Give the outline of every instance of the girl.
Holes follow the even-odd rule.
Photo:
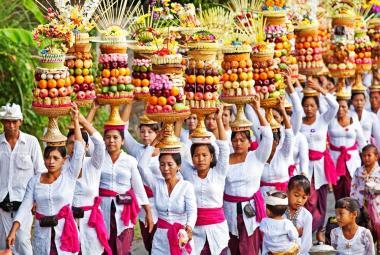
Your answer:
[[[177,174],[181,166],[181,156],[179,149],[169,152],[161,153],[159,157],[159,166],[160,176],[156,176],[149,166],[151,160],[155,160],[150,156],[158,140],[155,140],[152,145],[146,148],[139,163],[139,167],[143,177],[153,189],[154,197],[158,215],[157,229],[153,240],[152,255],[167,255],[169,250],[171,255],[178,254],[183,254],[179,247],[178,232],[181,229],[185,229],[190,240],[192,236],[192,230],[195,224],[197,215],[196,203],[196,199],[193,185],[189,182],[179,178]],[[194,245],[192,240],[184,246],[188,254],[194,254]]]
[[[53,146],[49,145],[45,148],[44,155],[44,161],[48,172],[35,175],[29,182],[23,201],[17,213],[13,223],[11,231],[7,238],[7,243],[9,247],[13,247],[15,240],[17,231],[34,205],[36,206],[36,219],[33,230],[33,253],[42,255],[57,254],[76,254],[80,250],[77,226],[72,215],[71,206],[73,198],[76,182],[82,168],[83,157],[85,153],[80,130],[78,118],[79,112],[77,107],[74,103],[71,110],[71,116],[74,123],[75,131],[75,135],[74,151],[70,163],[70,167],[63,167],[66,157],[66,148],[63,146]]]
[[[153,220],[152,213],[147,196],[144,189],[142,180],[137,168],[137,162],[135,158],[127,154],[121,149],[124,142],[124,126],[105,126],[105,133],[104,138],[107,152],[101,168],[101,174],[99,194],[102,198],[101,207],[103,211],[107,229],[109,236],[109,244],[112,250],[112,255],[122,255],[129,254],[131,250],[134,231],[134,228],[141,205],[144,209],[146,214],[145,221],[146,226],[151,233],[154,225]]]
[[[232,131],[232,144],[234,151],[229,158],[230,168],[225,182],[224,199],[224,210],[229,228],[230,236],[229,247],[232,255],[246,254],[247,255],[258,254],[261,247],[261,238],[258,226],[263,216],[265,216],[264,203],[262,196],[259,190],[261,175],[263,171],[265,162],[267,161],[273,141],[273,136],[271,132],[271,127],[264,117],[260,112],[260,103],[258,97],[254,97],[252,106],[259,118],[262,130],[261,144],[256,151],[249,151],[250,145],[250,130],[240,131]],[[252,209],[250,213],[246,210]],[[255,215],[251,212],[255,211]]]
[[[227,175],[228,169],[229,147],[227,137],[223,127],[222,118],[223,106],[220,107],[216,117],[219,140],[216,141],[219,149],[219,159],[216,161],[215,150],[211,144],[200,143],[202,144],[192,143],[191,151],[193,167],[190,163],[185,162],[181,172],[185,180],[189,181],[194,185],[197,201],[197,205],[198,211],[196,224],[194,228],[193,235],[195,245],[195,254],[200,254],[204,255],[209,254],[216,255],[223,254],[227,254],[227,249],[229,237],[228,226],[224,216],[223,205],[223,196],[225,181]]]
[[[367,229],[356,224],[356,219],[358,216],[360,208],[357,200],[353,198],[347,197],[348,198],[343,198],[337,201],[335,206],[336,216],[339,227],[332,230],[330,235],[331,237],[331,245],[337,250],[339,255],[363,254],[364,255],[375,255],[374,242],[370,231]]]
[[[359,122],[350,117],[348,113],[349,105],[348,101],[343,99],[338,99],[339,108],[336,117],[329,123],[328,132],[330,139],[330,145],[329,150],[336,167],[336,173],[338,180],[337,185],[334,186],[334,191],[335,199],[338,200],[343,197],[347,197],[350,195],[351,179],[356,169],[360,167],[361,163],[359,152],[366,144],[361,126]]]
[[[359,121],[362,127],[365,140],[367,144],[373,143],[372,136],[376,145],[380,147],[380,132],[378,132],[380,129],[380,125],[377,119],[376,114],[365,109],[365,105],[366,99],[364,92],[362,93],[357,93],[357,92],[352,95],[351,99],[353,107],[354,107],[354,111],[351,111],[351,115]]]
[[[329,106],[325,112],[317,116],[319,105],[319,98],[305,95],[302,100],[302,104],[305,115],[300,132],[304,134],[308,142],[309,148],[309,158],[310,162],[308,171],[306,175],[311,182],[311,191],[310,196],[305,206],[313,216],[313,232],[322,230],[326,214],[328,183],[332,184],[336,184],[336,176],[331,176],[331,173],[335,173],[334,164],[326,147],[327,143],[327,132],[329,123],[332,121],[336,114],[339,106],[334,97],[316,83],[312,81],[308,81],[308,86],[313,89],[321,93],[321,97],[326,99]],[[320,231],[317,237],[318,241],[324,241]]]
[[[296,175],[289,180],[287,193],[289,204],[287,209],[285,213],[285,217],[290,220],[297,229],[300,238],[299,240],[300,248],[299,255],[307,255],[309,251],[312,246],[312,217],[310,213],[304,206],[310,194],[310,182],[305,176],[301,175]]]
[[[134,156],[137,160],[139,162],[146,146],[150,145],[156,138],[160,128],[159,123],[151,120],[144,115],[140,117],[139,134],[141,143],[137,142],[131,134],[128,129],[129,125],[130,114],[132,109],[132,104],[127,104],[124,109],[121,116],[122,120],[126,122],[125,129],[124,127],[125,140],[124,147],[133,158]],[[145,221],[145,211],[141,210],[139,214],[139,224],[144,245],[145,249],[149,252],[151,251],[153,238],[155,230],[155,227],[150,234],[144,223]],[[146,180],[143,179],[144,187],[146,194],[147,194],[152,211],[152,213],[154,224],[156,224],[157,220],[157,213],[156,213],[152,189],[147,185]],[[153,170],[155,175],[160,175],[158,166],[158,162],[159,150],[155,149],[149,157],[153,157],[153,160],[149,162],[152,163],[148,166]]]
[[[380,251],[380,194],[378,193],[376,194],[372,192],[367,188],[367,184],[380,184],[380,168],[378,164],[379,157],[378,150],[374,145],[368,145],[363,148],[362,154],[363,166],[357,169],[354,176],[352,181],[351,192],[350,196],[358,200],[361,208],[365,211],[368,211],[377,242],[377,250]]]
[[[191,140],[190,136],[192,132],[196,129],[197,125],[197,115],[195,114],[191,114],[185,121],[188,129],[182,129],[182,123],[184,122],[180,122],[176,123],[176,130],[179,129],[178,133],[180,134],[180,141],[183,143],[190,149],[192,142],[191,144]]]
[[[290,255],[294,255],[298,254],[299,249],[299,245],[297,243],[298,238],[298,234],[297,230],[290,220],[283,217],[288,205],[288,201],[287,197],[285,193],[274,190],[267,194],[265,198],[267,218],[264,218],[260,224],[260,229],[263,233],[264,237],[263,242],[262,255],[275,255],[278,253]]]

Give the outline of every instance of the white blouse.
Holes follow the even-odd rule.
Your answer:
[[[380,123],[377,118],[376,114],[366,110],[363,110],[362,115],[360,121],[356,112],[355,111],[351,111],[351,116],[361,123],[361,127],[362,125],[363,134],[367,144],[369,144],[373,141],[371,141],[372,136],[375,140],[376,144],[376,146],[380,147],[380,131],[379,133],[380,127]]]
[[[307,140],[304,134],[300,132],[299,132],[295,135],[295,139],[293,149],[293,162],[296,166],[296,169],[294,175],[301,174],[307,174],[309,170],[309,158],[308,151],[309,149]]]
[[[197,170],[185,160],[182,167],[182,173],[183,177],[194,185],[197,202],[197,208],[223,208],[223,198],[225,182],[228,170],[229,160],[229,146],[227,140],[217,140],[216,142],[219,148],[219,158],[215,167],[210,169],[206,178],[202,179],[198,177]],[[224,222],[216,224],[200,226],[195,226],[193,233],[194,243],[196,244],[195,249],[195,254],[200,254],[201,250],[202,250],[207,239],[212,254],[220,254],[224,248],[228,247],[229,234],[227,222],[225,220]]]
[[[299,237],[298,243],[300,244],[300,248],[299,255],[308,255],[311,248],[313,244],[312,241],[312,221],[313,219],[311,214],[306,208],[302,207],[301,208],[297,217],[296,222],[296,227],[298,228],[302,228],[302,236]],[[285,217],[289,216],[285,214]]]
[[[355,119],[353,119],[353,123],[345,127],[341,126],[336,117],[330,122],[328,131],[330,136],[330,143],[337,147],[344,146],[348,148],[358,143],[358,149],[348,151],[351,157],[346,163],[347,168],[352,178],[357,168],[361,167],[361,159],[359,154],[359,150],[361,150],[366,144],[365,137],[364,139],[362,128],[359,122]],[[330,153],[333,159],[335,165],[336,167],[338,157],[342,153],[339,151],[335,151],[330,148]]]
[[[270,183],[274,183],[278,182],[280,183],[287,182],[289,179],[288,166],[293,162],[292,155],[292,148],[294,141],[293,129],[285,129],[284,133],[285,135],[283,142],[277,146],[276,150],[270,163],[265,162],[264,170],[260,180]],[[267,190],[264,189],[263,192],[265,193]]]
[[[114,191],[120,194],[124,194],[132,188],[136,196],[139,205],[148,205],[149,201],[144,189],[142,180],[137,167],[137,162],[135,158],[122,151],[117,160],[113,163],[110,156],[107,152],[101,168],[100,188]],[[123,205],[117,205],[115,197],[102,197],[101,207],[103,211],[105,221],[108,233],[110,233],[111,204],[114,203],[116,208],[115,216],[117,228],[117,235],[120,235],[121,232],[128,228],[133,228],[132,221],[126,227],[121,219],[121,214],[123,210]]]
[[[225,184],[225,193],[232,196],[247,197],[251,197],[260,189],[260,180],[264,167],[265,163],[269,157],[273,141],[272,131],[270,126],[262,126],[262,136],[260,144],[257,150],[248,152],[247,156],[244,162],[236,164],[230,164]],[[238,237],[237,218],[237,203],[235,203],[224,201],[224,210],[230,233]],[[243,218],[248,235],[252,235],[255,230],[259,225],[256,220],[256,217],[248,218],[243,212]],[[254,199],[241,203],[242,209],[250,202],[255,209]]]
[[[310,125],[302,124],[300,132],[304,134],[308,142],[309,150],[313,150],[323,152],[326,150],[328,125],[335,117],[339,107],[339,105],[332,95],[328,94],[326,96],[322,96],[319,98],[325,98],[329,106],[327,110],[323,113],[317,117],[316,121]],[[307,176],[310,181],[314,174],[315,187],[317,190],[323,185],[327,184],[327,182],[324,170],[324,158],[319,159],[321,160],[310,161],[309,166],[309,170]]]
[[[360,254],[367,255],[375,255],[375,251],[374,242],[370,231],[363,227],[359,226],[354,236],[351,240],[347,240],[344,236],[341,227],[338,227],[332,230],[330,234],[331,240],[331,245],[338,251],[338,255],[356,255]]]
[[[189,182],[181,179],[179,181],[175,186],[170,195],[168,193],[167,185],[162,176],[158,176],[151,172],[147,166],[149,165],[149,161],[154,160],[148,157],[155,151],[153,147],[149,146],[142,155],[142,159],[139,163],[139,169],[143,177],[147,183],[153,190],[157,213],[159,218],[171,224],[175,223],[179,223],[184,226],[188,225],[193,229],[195,225],[197,214],[196,199],[193,185]],[[166,229],[157,228],[154,236],[152,250],[152,254],[156,254],[167,255],[167,253],[170,249]],[[195,245],[191,242],[192,248]]]
[[[36,206],[36,212],[45,216],[57,215],[63,206],[70,205],[71,208],[76,181],[82,167],[82,161],[85,151],[82,142],[75,141],[74,148],[73,162],[77,163],[71,167],[62,168],[60,176],[51,184],[45,184],[40,182],[41,177],[41,173],[37,174],[29,181],[24,198],[14,220],[19,222],[21,226],[27,218],[34,203]],[[39,220],[36,219],[33,230],[33,254],[50,254],[51,228],[44,227],[40,227]],[[57,248],[58,254],[71,254],[73,253],[61,251],[60,248],[61,243],[60,240],[64,226],[65,220],[59,220],[58,225],[54,227],[55,235],[55,243]]]
[[[298,242],[298,232],[292,222],[287,219],[282,219],[278,220],[269,218],[264,218],[260,224],[260,229],[263,233],[264,238],[263,239],[263,243],[262,254],[266,255],[270,252],[274,252],[287,251],[293,246],[295,242]]]

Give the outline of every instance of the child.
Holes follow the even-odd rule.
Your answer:
[[[309,251],[312,246],[312,216],[308,210],[304,208],[304,204],[305,204],[310,194],[310,183],[308,179],[303,175],[296,175],[289,180],[287,192],[288,200],[289,203],[288,208],[285,213],[285,217],[291,221],[297,229],[300,237],[299,241],[300,245],[300,255],[307,255]]]
[[[285,219],[283,215],[287,209],[288,201],[287,197],[285,193],[274,190],[274,191],[269,192],[265,198],[267,218],[263,219],[260,224],[260,229],[263,233],[264,237],[263,242],[263,248],[262,253],[263,255],[272,254],[274,255],[279,254],[294,255],[298,254],[299,248],[297,242],[298,238],[298,234],[297,230],[290,220]]]
[[[363,254],[364,255],[375,255],[374,242],[370,231],[367,229],[356,224],[356,219],[358,216],[360,208],[357,200],[350,197],[346,197],[338,200],[335,206],[336,216],[339,227],[332,230],[330,235],[331,237],[331,245],[337,250],[339,255]]]
[[[377,241],[378,250],[380,250],[380,193],[374,194],[365,187],[371,184],[380,183],[380,168],[378,164],[379,155],[377,147],[373,145],[368,145],[363,148],[362,152],[362,156],[363,166],[357,169],[354,176],[352,180],[351,195],[354,198],[358,200],[363,214],[369,217],[372,224],[367,224],[363,225],[359,223],[359,225],[363,226],[368,227],[373,230],[374,236],[376,237]],[[362,219],[362,222],[368,223],[368,220]]]

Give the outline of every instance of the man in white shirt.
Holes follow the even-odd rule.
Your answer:
[[[370,92],[370,99],[371,111],[376,114],[380,122],[380,86],[372,86],[369,88]]]
[[[40,146],[37,139],[33,136],[21,132],[19,128],[22,124],[23,118],[21,111],[20,106],[16,104],[8,104],[0,108],[0,120],[4,129],[4,133],[0,135],[0,228],[0,250],[6,249],[6,238],[12,226],[13,219],[23,199],[30,178],[39,172],[45,171],[45,168]],[[30,240],[30,235],[33,218],[30,212],[30,217],[21,227],[17,234],[16,242],[13,248],[13,254],[20,255],[32,255],[32,248]]]

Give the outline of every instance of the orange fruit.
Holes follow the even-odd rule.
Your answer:
[[[124,75],[129,76],[131,75],[130,69],[128,68],[126,68],[126,74]]]
[[[102,77],[107,78],[111,77],[110,76],[110,70],[108,69],[104,69],[102,72]]]
[[[65,86],[65,79],[59,79],[55,82],[57,82],[57,87],[60,88]]]
[[[212,76],[207,76],[205,80],[206,84],[208,85],[212,85],[214,82],[214,80]]]
[[[153,96],[149,97],[148,101],[150,105],[156,105],[158,101],[158,98],[156,96]]]
[[[242,71],[239,75],[239,79],[243,81],[247,80],[248,76],[247,73],[243,72]]]
[[[213,84],[216,85],[220,83],[220,78],[218,76],[214,76],[213,79]]]
[[[253,78],[253,73],[252,72],[248,72],[247,75],[247,80],[252,80]]]
[[[85,75],[87,76],[84,76],[84,83],[89,84],[93,82],[93,78],[89,75]]]
[[[122,76],[126,75],[127,70],[125,69],[127,68],[119,68],[119,74]]]
[[[65,86],[67,87],[71,86],[72,82],[71,83],[71,78],[70,77],[66,77],[65,82]]]
[[[191,84],[195,84],[196,80],[196,76],[194,75],[191,75],[187,76],[187,82]]]
[[[143,79],[141,82],[141,86],[145,87],[149,86],[150,83],[148,79]]]
[[[45,80],[40,80],[38,84],[39,88],[42,89],[46,89],[47,87],[47,81]]]
[[[70,82],[70,84],[74,84],[75,82],[75,77],[73,76],[69,76]]]
[[[161,106],[165,106],[167,102],[167,99],[166,98],[161,96],[161,97],[158,98],[157,103],[157,104]]]
[[[76,76],[75,80],[77,84],[82,84],[84,82],[84,78],[81,74],[80,76]]]
[[[267,73],[263,72],[261,73],[260,74],[260,79],[263,80],[267,79],[268,77]]]
[[[283,43],[276,43],[275,49],[278,50],[282,50],[284,48]]]
[[[257,73],[253,73],[253,79],[256,81],[260,79],[260,75]]]
[[[177,87],[172,87],[171,91],[171,95],[174,96],[178,96],[180,92],[179,88]]]
[[[110,74],[112,77],[116,77],[119,76],[119,70],[117,69],[112,69],[110,73]]]
[[[230,81],[237,81],[238,77],[239,76],[235,73],[232,73],[229,78],[230,78]]]
[[[304,44],[304,48],[309,48],[311,46],[310,43],[311,42],[305,42]]]
[[[274,71],[270,70],[270,72],[269,70],[267,74],[268,78],[273,78],[274,76]]]
[[[205,82],[205,77],[202,75],[198,75],[196,78],[196,83],[199,84],[204,84]]]
[[[204,61],[200,60],[199,60],[196,65],[197,68],[199,69],[203,69],[205,65]]]
[[[246,61],[244,60],[243,60],[239,62],[239,67],[241,68],[245,68],[247,65]]]
[[[139,79],[134,79],[134,85],[138,87],[141,87],[141,80]]]
[[[222,81],[229,81],[229,75],[226,73],[224,73],[222,77]]]
[[[56,87],[57,85],[57,83],[55,79],[49,79],[47,83],[48,88],[51,89]]]

